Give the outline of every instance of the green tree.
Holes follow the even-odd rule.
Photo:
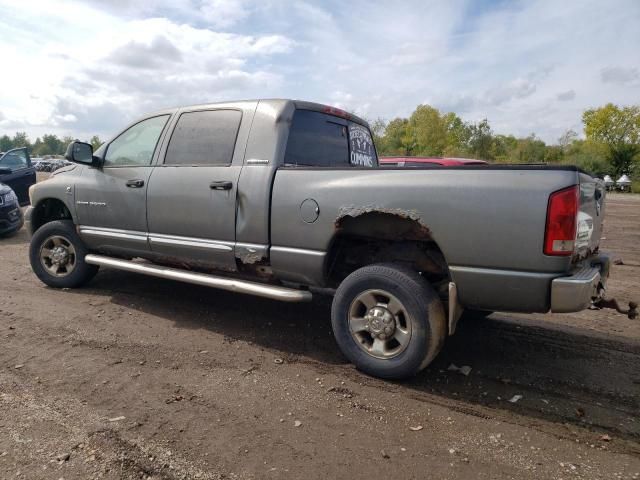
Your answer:
[[[607,157],[616,176],[626,173],[631,173],[632,166],[637,155],[640,151],[640,106],[631,106],[619,107],[611,103],[602,107],[586,110],[582,117],[586,139],[607,145]]]
[[[98,149],[102,144],[103,143],[99,136],[95,135],[90,139],[89,143],[93,146],[94,151]],[[376,121],[378,122],[382,122],[382,125],[377,126],[378,130],[384,131],[384,122],[380,119]],[[376,140],[375,135],[376,135],[374,132],[374,141]]]
[[[40,155],[56,155],[60,154],[62,141],[54,134],[46,134],[42,136],[42,144],[39,151],[37,153]]]
[[[27,132],[16,132],[12,140],[12,144],[13,142],[12,148],[29,147],[31,146],[30,142],[26,133]]]
[[[0,137],[0,150],[1,152],[5,152],[13,148],[13,142],[11,138],[7,135],[5,134]]]
[[[408,132],[410,137],[415,140],[415,153],[419,155],[428,156],[442,156],[447,144],[447,131],[445,123],[439,111],[435,108],[428,105],[419,105],[409,119],[409,123]]]
[[[517,149],[518,143],[518,139],[512,135],[502,135],[498,134],[493,137],[492,149],[491,153],[492,159],[499,163],[516,162],[513,158],[513,152]]]
[[[525,138],[519,139],[515,152],[515,163],[545,163],[545,158],[546,144],[532,133],[531,135]]]
[[[60,144],[61,149],[59,153],[60,155],[64,155],[69,144],[73,142],[75,138],[71,136],[64,136],[61,141],[61,146]]]
[[[579,139],[574,141],[566,148],[562,162],[565,164],[576,165],[588,172],[594,175],[601,177],[607,174],[613,174],[610,164],[607,159],[607,154],[608,150],[606,145],[588,140],[581,140]]]
[[[476,158],[486,160],[491,160],[494,158],[492,154],[492,149],[494,141],[494,137],[493,132],[489,124],[487,119],[483,119],[481,122],[471,125],[470,128],[469,149],[471,154]]]
[[[31,154],[34,156],[41,156],[42,154],[40,153],[43,147],[42,148],[43,144],[42,141],[38,136],[32,145],[32,149]]]
[[[441,117],[444,123],[446,135],[446,146],[443,155],[453,157],[463,157],[468,155],[468,144],[471,137],[471,127],[453,112],[449,112]]]
[[[407,119],[397,118],[390,121],[387,125],[384,133],[383,142],[383,151],[379,153],[382,155],[413,155],[415,150],[415,142],[409,130],[409,123]]]

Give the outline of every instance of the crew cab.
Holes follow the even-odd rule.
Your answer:
[[[75,164],[64,168],[30,189],[32,206],[26,212],[26,224],[31,234],[30,261],[35,274],[48,286],[71,289],[89,282],[101,266],[292,302],[310,301],[314,295],[333,295],[332,322],[335,338],[345,356],[364,372],[388,379],[414,375],[433,360],[464,310],[528,312],[571,312],[587,308],[603,294],[609,270],[609,257],[599,252],[605,197],[603,184],[573,166],[465,165],[430,168],[381,167],[367,122],[356,116],[329,106],[300,101],[276,99],[199,105],[160,111],[140,118],[94,152],[89,144],[76,141],[69,145],[66,158]]]

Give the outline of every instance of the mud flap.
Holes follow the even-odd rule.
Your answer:
[[[457,290],[456,284],[453,282],[449,282],[448,299],[448,332],[449,336],[454,335],[458,321],[463,313],[464,309],[458,301]]]

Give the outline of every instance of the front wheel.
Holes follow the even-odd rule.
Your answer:
[[[405,378],[416,374],[430,363],[440,350],[444,342],[446,327],[444,308],[435,290],[417,272],[396,264],[378,264],[364,267],[350,274],[338,288],[332,304],[332,324],[335,338],[343,353],[361,371],[374,376],[390,379]]]
[[[39,228],[33,236],[30,244],[29,255],[31,266],[34,272],[42,282],[49,286],[57,288],[72,288],[81,286],[91,280],[97,274],[98,266],[87,264],[84,259],[88,252],[76,231],[73,222],[66,220],[49,222]]]

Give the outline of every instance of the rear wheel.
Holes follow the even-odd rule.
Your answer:
[[[73,222],[66,220],[49,222],[39,228],[32,237],[29,253],[30,261],[33,270],[40,280],[47,285],[56,288],[72,288],[80,286],[91,280],[98,271],[98,266],[88,264],[83,260],[88,252],[76,231]]]
[[[445,337],[446,327],[444,308],[436,292],[417,272],[396,264],[380,264],[363,267],[349,275],[338,288],[332,304],[332,325],[336,340],[345,356],[362,371],[374,376],[391,379],[408,377],[414,375],[429,364],[441,349]]]

